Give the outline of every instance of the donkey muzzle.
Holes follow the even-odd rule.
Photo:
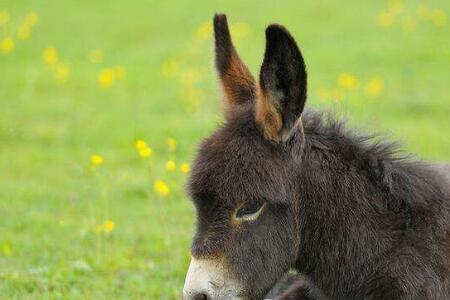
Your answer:
[[[240,288],[236,281],[231,278],[230,274],[225,266],[223,259],[200,259],[192,258],[186,277],[183,293],[183,300],[232,300],[243,299],[239,294]]]

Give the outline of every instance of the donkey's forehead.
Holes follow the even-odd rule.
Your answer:
[[[240,121],[233,123],[229,122],[202,143],[196,160],[194,164],[189,184],[189,191],[193,200],[200,195],[213,193],[223,199],[238,202],[252,198],[277,202],[284,202],[286,198],[287,163],[283,149],[265,140],[252,122]]]

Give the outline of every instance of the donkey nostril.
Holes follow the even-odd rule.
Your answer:
[[[193,297],[193,300],[210,300],[206,294],[202,293],[200,294],[198,294]]]

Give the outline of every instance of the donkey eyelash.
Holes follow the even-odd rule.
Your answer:
[[[238,208],[235,212],[233,216],[235,220],[240,221],[253,221],[257,219],[259,217],[263,210],[266,205],[266,203],[251,202],[246,202]]]

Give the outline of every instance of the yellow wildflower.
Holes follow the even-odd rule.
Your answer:
[[[121,80],[124,79],[126,72],[125,73],[125,68],[123,66],[119,65],[120,66],[116,66],[114,70],[115,70],[115,76],[117,80]]]
[[[0,49],[3,54],[7,54],[13,51],[15,46],[14,40],[10,37],[7,37],[2,40],[0,44]]]
[[[154,184],[154,188],[157,193],[161,196],[166,196],[170,193],[170,189],[168,185],[163,181],[161,180],[156,180]]]
[[[175,139],[173,138],[168,138],[167,141],[168,148],[169,152],[175,152],[177,147],[177,143]]]
[[[93,63],[100,63],[103,61],[104,57],[104,53],[102,49],[95,49],[91,51],[88,56],[90,62]]]
[[[6,242],[4,242],[2,246],[2,251],[3,255],[8,257],[12,255],[12,250],[10,244]]]
[[[179,69],[179,65],[177,61],[175,60],[169,60],[165,62],[164,62],[162,66],[162,73],[164,77],[168,78],[172,78],[175,76]]]
[[[37,14],[38,13],[31,11],[33,12],[29,12],[25,17],[24,23],[29,26],[33,26],[37,23],[39,18]]]
[[[110,68],[106,68],[101,71],[98,77],[98,81],[99,85],[103,88],[109,88],[111,87],[113,83],[115,78],[115,74],[114,70]]]
[[[170,160],[169,161],[168,160],[166,164],[166,168],[168,171],[172,171],[176,170],[176,165],[174,161]]]
[[[352,74],[348,73],[341,73],[338,78],[338,82],[340,86],[341,87],[346,90],[354,90],[357,86],[357,81],[355,77]]]
[[[105,233],[109,234],[113,231],[115,227],[115,223],[111,220],[106,220],[108,221],[105,221],[103,225],[103,229]]]
[[[62,84],[66,82],[68,82],[67,81],[69,77],[70,71],[69,67],[65,64],[63,63],[61,63],[57,65],[55,71],[55,78],[58,83]]]
[[[110,234],[115,228],[116,226],[115,222],[111,220],[107,220],[103,222],[103,223],[96,226],[95,227],[95,231],[98,233]]]
[[[191,172],[190,171],[190,167],[189,163],[183,163],[180,167],[181,172],[186,174],[187,173]]]
[[[43,57],[44,63],[48,66],[53,66],[57,64],[58,62],[58,54],[56,48],[51,46],[46,48],[43,53]]]
[[[389,12],[383,11],[378,14],[376,19],[378,24],[383,27],[388,27],[392,26],[394,22],[394,18],[393,14]]]
[[[0,11],[0,26],[8,23],[10,19],[10,16],[8,12],[6,11]]]
[[[31,30],[29,26],[25,25],[21,25],[18,29],[17,34],[17,38],[20,40],[25,40],[29,38],[31,34]]]
[[[436,9],[431,12],[430,19],[433,23],[435,25],[440,27],[445,25],[447,21],[447,17],[443,11],[438,9]]]
[[[103,162],[104,161],[103,157],[97,154],[93,154],[95,155],[92,155],[90,159],[91,163],[91,165],[95,167],[100,166]]]
[[[403,19],[401,23],[403,30],[407,32],[412,32],[416,30],[416,22],[414,18],[410,17],[407,17]]]
[[[204,21],[197,29],[195,35],[198,39],[202,40],[206,40],[207,39],[211,36],[213,31],[212,26],[210,21]]]
[[[149,147],[144,147],[146,148],[142,148],[137,151],[139,151],[139,155],[143,158],[147,158],[151,156],[152,154],[152,149]]]
[[[422,4],[421,4],[416,7],[416,13],[419,17],[423,19],[427,19],[431,16],[431,12],[429,8]]]
[[[237,39],[241,39],[244,38],[248,36],[250,32],[250,28],[248,24],[244,23],[237,23],[233,25],[232,25],[230,30],[233,37]]]
[[[135,142],[135,146],[137,150],[138,150],[142,149],[147,148],[147,143],[143,140],[138,140]]]
[[[375,79],[371,79],[367,84],[365,88],[366,95],[371,98],[374,98],[378,96],[382,91],[384,87],[382,80],[381,80],[377,78],[373,78]]]

